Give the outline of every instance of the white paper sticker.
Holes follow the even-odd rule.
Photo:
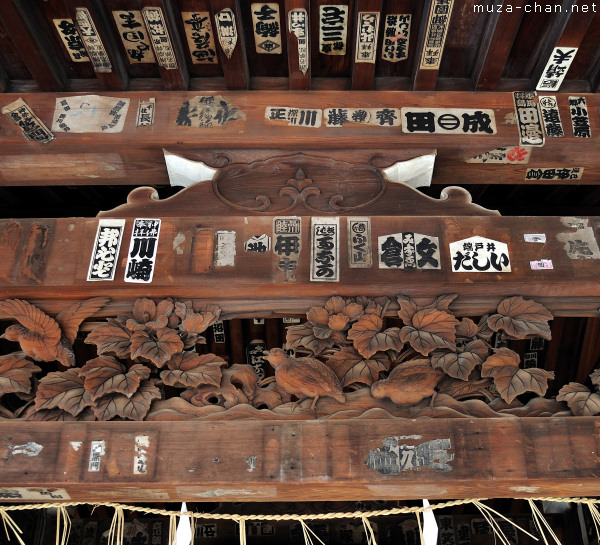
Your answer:
[[[149,126],[153,125],[154,121],[155,111],[155,98],[150,98],[144,101],[140,100],[138,104],[138,109],[137,113],[136,126],[141,127]]]
[[[530,266],[532,270],[534,270],[553,269],[553,265],[552,260],[547,259],[544,259],[540,260],[536,260],[530,261]]]
[[[89,267],[87,278],[88,281],[113,281],[115,276],[116,269],[125,223],[125,219],[100,219],[98,223],[97,231]]]
[[[432,0],[425,35],[425,42],[422,51],[420,65],[420,69],[425,70],[439,70],[453,6],[453,0]]]
[[[141,12],[137,10],[131,10],[129,11],[114,11],[112,12],[115,23],[128,59],[129,63],[133,64],[144,63],[152,63],[156,62],[150,43],[152,43],[148,35]]]
[[[302,242],[301,239],[301,218],[293,216],[287,217],[273,217],[273,253],[280,257],[277,267],[280,271],[285,272],[285,282],[294,281],[296,280],[295,272],[298,266]]]
[[[271,122],[285,122],[289,126],[317,128],[321,127],[322,109],[312,109],[312,110],[290,107],[266,107],[265,112],[265,119]]]
[[[213,331],[214,343],[221,344],[225,343],[225,331],[224,324],[223,320],[218,320],[213,323],[212,329],[213,327]]]
[[[183,12],[181,13],[188,42],[188,44],[193,64],[218,64],[214,36],[210,19],[210,15],[208,11],[200,11],[198,12]]]
[[[90,62],[89,56],[83,42],[78,30],[72,19],[68,18],[60,18],[52,20],[70,58],[74,62]]]
[[[389,14],[385,16],[385,25],[381,59],[391,62],[397,62],[408,58],[411,21],[412,14]]]
[[[58,132],[85,133],[91,132],[96,133],[117,133],[122,131],[128,110],[130,99],[95,95],[83,95],[56,98],[52,130]]]
[[[532,148],[529,146],[516,146],[512,147],[501,147],[475,156],[467,160],[466,163],[485,164],[485,163],[494,164],[527,164],[530,158]]]
[[[537,233],[533,234],[523,234],[525,242],[532,243],[546,243],[546,237],[545,233]]]
[[[0,500],[23,500],[32,501],[37,500],[41,501],[56,500],[71,500],[70,496],[65,489],[59,488],[20,487],[0,487]]]
[[[580,180],[582,177],[584,167],[574,167],[570,168],[566,167],[544,167],[540,168],[531,168],[526,170],[525,180]]]
[[[220,45],[228,59],[231,59],[232,55],[237,43],[237,32],[235,16],[232,10],[227,8],[218,12],[215,17],[216,26]]]
[[[402,129],[404,133],[420,133],[458,135],[492,135],[497,133],[494,112],[490,109],[429,108],[402,107],[401,111],[402,115]]]
[[[350,217],[347,219],[348,233],[348,255],[350,268],[370,268],[372,264],[371,222],[370,217]]]
[[[236,235],[235,231],[217,231],[216,235],[217,237],[217,241],[215,251],[216,252],[215,259],[215,266],[219,267],[230,266],[234,266],[235,262],[236,248],[235,249]]]
[[[507,244],[497,241],[479,236],[474,236],[469,238],[457,241],[450,244],[450,251],[453,272],[481,272],[500,273],[511,272],[511,267],[508,248]]]
[[[270,250],[271,246],[271,237],[265,233],[261,235],[254,235],[248,240],[244,243],[244,250],[247,252],[261,253],[265,253]]]
[[[430,269],[441,269],[438,237],[409,232],[403,232],[401,233],[389,234],[378,237],[379,268],[388,269],[401,269],[405,270]]]
[[[155,55],[159,65],[165,69],[170,70],[177,69],[178,65],[175,53],[171,41],[166,22],[163,15],[161,8],[157,7],[145,7],[142,11],[143,17],[149,32]]]
[[[134,455],[133,472],[135,475],[147,474],[148,456],[148,452],[150,445],[150,438],[146,435],[139,435],[135,437]]]
[[[355,46],[355,63],[375,63],[376,58],[377,42],[380,12],[358,12]]]
[[[88,468],[88,472],[99,472],[101,467],[101,460],[105,453],[105,440],[99,440],[97,441],[91,441],[90,454]]]
[[[540,112],[538,105],[534,100],[537,93],[534,91],[524,91],[522,92],[514,92],[513,95],[519,132],[519,143],[523,146],[543,146],[545,141],[544,134],[542,127]]]
[[[135,219],[131,239],[127,260],[126,270],[124,278],[125,282],[140,283],[151,283],[153,278],[159,238],[161,222],[161,219]]]
[[[564,137],[564,132],[557,103],[556,97],[552,96],[539,96],[539,102],[542,112],[542,119],[547,138],[548,137]]]
[[[54,139],[54,135],[46,126],[35,114],[31,108],[25,102],[21,97],[15,101],[3,107],[1,111],[4,114],[15,124],[21,128],[23,134],[27,140],[40,143],[47,143]]]
[[[323,217],[313,217],[311,220],[311,260],[310,281],[335,282],[339,281],[339,218]]]
[[[364,108],[360,109],[346,108],[330,108],[323,110],[323,114],[327,127],[341,127],[347,123],[352,123],[382,127],[401,127],[401,113],[400,109],[388,107],[382,107],[380,108]]]
[[[541,91],[558,91],[577,52],[579,48],[567,47],[555,47],[537,84],[536,90]]]
[[[96,73],[112,73],[112,65],[88,9],[81,7],[76,7],[76,20],[80,35],[82,39]]]
[[[587,107],[586,98],[582,96],[569,96],[569,104],[572,124],[573,134],[575,137],[582,138],[591,138],[591,132],[589,116]]]
[[[281,30],[279,10],[279,3],[251,3],[251,9],[256,52],[260,54],[281,54],[282,50],[281,43]]]
[[[306,9],[293,9],[288,12],[288,17],[289,32],[297,37],[298,55],[298,62],[300,71],[305,75],[309,66],[308,24],[308,17]]]
[[[319,9],[319,35],[320,53],[330,55],[346,55],[348,21],[348,5],[321,5]]]

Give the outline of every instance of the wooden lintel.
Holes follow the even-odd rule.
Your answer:
[[[319,305],[334,293],[343,296],[394,296],[402,293],[425,303],[442,294],[459,294],[452,308],[456,315],[475,316],[494,311],[501,299],[518,294],[542,303],[556,315],[597,316],[600,305],[600,259],[570,259],[565,238],[576,232],[562,223],[560,218],[523,218],[488,216],[466,217],[401,217],[375,216],[371,218],[373,261],[372,268],[349,269],[346,217],[340,217],[340,282],[310,282],[310,216],[302,216],[301,249],[294,281],[286,281],[286,276],[278,267],[280,257],[271,251],[261,254],[244,251],[244,243],[254,235],[264,233],[273,236],[273,218],[248,214],[236,217],[200,215],[196,217],[176,218],[161,214],[161,208],[148,206],[129,213],[112,211],[110,217],[127,219],[114,281],[86,281],[98,223],[98,219],[75,219],[5,220],[0,223],[0,247],[3,258],[0,267],[0,298],[22,298],[30,300],[48,312],[58,312],[71,300],[110,294],[111,301],[102,312],[102,316],[129,312],[134,300],[139,297],[195,299],[201,304],[218,302],[226,316],[273,316],[304,313],[312,306]],[[415,231],[439,238],[440,269],[415,271],[379,268],[378,237],[406,231]],[[503,273],[477,272],[454,272],[448,244],[477,235],[507,244],[512,271]],[[162,218],[154,276],[150,284],[137,284],[124,281],[133,222],[132,217]],[[212,253],[198,255],[193,241],[199,226],[217,240],[217,231],[235,232],[235,255],[233,266],[222,266],[215,261]],[[524,243],[525,233],[545,233],[546,244]],[[553,270],[532,270],[530,262],[543,259],[552,260]],[[589,227],[597,233],[600,226],[600,218],[589,218]]]
[[[524,13],[523,9],[527,0],[515,0],[512,4],[515,9],[509,13],[501,8],[506,4],[505,0],[495,0],[494,6],[500,6],[501,11],[496,11],[489,16],[488,21],[480,46],[478,55],[472,77],[474,86],[478,91],[488,91],[496,89],[501,78],[515,38]]]
[[[432,184],[534,184],[584,185],[600,183],[600,169],[597,160],[599,141],[595,131],[600,130],[600,98],[592,94],[586,96],[593,138],[575,138],[570,128],[569,93],[556,94],[565,134],[565,138],[548,138],[544,146],[532,148],[528,164],[516,159],[513,164],[465,163],[472,157],[502,147],[518,145],[518,127],[507,122],[515,113],[512,93],[483,93],[437,92],[433,94],[393,91],[352,92],[315,91],[308,94],[298,91],[233,92],[192,91],[188,92],[153,92],[157,106],[153,127],[136,127],[137,102],[148,98],[148,92],[109,93],[131,99],[122,133],[85,135],[61,132],[49,144],[37,144],[27,141],[19,128],[5,116],[0,116],[0,186],[23,185],[167,185],[169,181],[162,149],[214,166],[223,161],[223,151],[235,162],[249,162],[285,154],[291,150],[317,153],[325,156],[350,157],[366,164],[375,153],[383,153],[390,162],[410,159],[437,150]],[[484,109],[493,110],[497,134],[472,134],[406,133],[399,127],[347,124],[341,127],[306,128],[265,120],[265,109],[271,105],[310,109],[337,108],[399,108],[403,107]],[[232,107],[239,108],[246,117],[223,126],[201,128],[175,125],[175,120],[185,101],[198,95],[222,95]],[[56,99],[69,93],[42,94],[2,94],[2,107],[21,97],[48,127],[52,126]],[[581,179],[561,179],[547,180],[527,179],[527,169],[568,168],[583,168]]]
[[[597,453],[600,432],[597,417],[571,418],[497,418],[465,419],[280,421],[178,422],[1,422],[0,474],[3,490],[51,492],[46,501],[55,501],[56,495],[75,501],[336,501],[342,493],[345,500],[435,499],[484,497],[596,496],[600,494],[600,464]],[[413,456],[399,457],[390,447],[414,447]],[[90,464],[93,441],[98,448],[94,464]],[[145,464],[138,464],[140,443],[144,452]]]

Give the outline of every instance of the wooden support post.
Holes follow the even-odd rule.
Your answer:
[[[577,375],[575,380],[580,383],[584,383],[590,374],[598,365],[600,358],[600,319],[596,318],[587,318],[581,351],[577,368]]]
[[[0,19],[6,31],[19,53],[29,71],[42,91],[60,91],[66,88],[66,74],[58,59],[62,57],[56,50],[46,30],[40,22],[41,18],[37,9],[29,3],[25,6],[22,0],[5,0],[0,3]]]
[[[175,21],[175,15],[170,0],[142,0],[143,8],[150,7],[160,8],[169,35],[169,39],[176,62],[176,67],[172,64],[165,66],[156,54],[155,55],[165,90],[187,90],[189,82],[189,76],[185,57],[183,52],[182,41],[186,37],[180,37],[178,31],[178,26]],[[149,29],[150,34],[149,38],[152,40],[151,30]]]
[[[77,22],[77,15],[79,11],[81,22],[89,16],[96,30],[89,30],[98,34],[92,38],[95,40],[99,39],[105,52],[102,57],[107,57],[110,67],[100,68],[94,67],[98,81],[103,89],[114,91],[126,90],[128,86],[128,76],[123,61],[110,32],[109,21],[105,6],[97,0],[65,0],[72,19],[79,27],[85,45],[86,39],[84,34],[88,31],[82,31],[81,24]]]
[[[378,49],[377,28],[375,32],[375,48],[374,57],[372,62],[356,62],[360,54],[359,48],[360,16],[360,12],[374,12],[378,14],[377,25],[380,29],[383,26],[381,21],[383,4],[383,0],[356,0],[355,6],[354,29],[353,41],[348,43],[353,43],[352,54],[352,90],[369,90],[373,89],[375,71]]]
[[[233,13],[235,20],[235,24],[237,35],[237,41],[229,59],[226,55],[221,44],[217,44],[220,62],[222,66],[226,84],[228,89],[236,89],[240,90],[249,88],[249,70],[246,51],[246,42],[244,29],[243,27],[239,0],[210,0],[212,12],[215,41],[219,43],[218,13],[225,9],[230,9]]]
[[[423,8],[423,14],[419,38],[413,71],[413,91],[431,91],[435,90],[439,69],[441,65],[444,47],[453,7],[453,0],[449,0],[447,4],[437,4],[436,0],[425,0]]]
[[[289,89],[294,90],[311,90],[311,33],[319,30],[312,29],[310,24],[311,18],[309,0],[285,0],[285,12],[281,19],[281,25],[286,27],[289,79]],[[305,74],[300,69],[299,64],[298,37],[290,30],[288,18],[288,14],[293,9],[302,9],[306,10],[306,38],[308,50],[308,67]]]
[[[494,5],[500,7],[501,12],[496,11],[489,16],[487,25],[481,43],[472,78],[474,89],[481,91],[487,91],[496,89],[500,80],[523,16],[523,9],[527,0],[512,0],[512,5],[515,9],[511,12],[504,11],[505,0],[495,0]]]

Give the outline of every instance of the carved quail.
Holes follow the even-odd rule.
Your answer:
[[[343,404],[345,400],[340,381],[329,367],[317,359],[308,357],[291,358],[281,348],[274,348],[264,352],[265,358],[275,370],[275,379],[278,385],[291,395],[301,398],[314,398],[310,409],[314,412],[317,401],[321,397],[331,397]]]
[[[8,316],[18,321],[20,325],[10,325],[0,338],[20,343],[21,350],[36,361],[59,361],[63,366],[70,367],[76,364],[72,345],[75,340],[81,322],[108,303],[109,297],[96,297],[72,304],[61,311],[55,319],[48,315],[40,309],[23,300],[11,299],[0,301],[0,314]]]

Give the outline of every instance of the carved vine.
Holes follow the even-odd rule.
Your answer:
[[[455,295],[442,295],[424,306],[401,294],[395,298],[332,297],[321,306],[309,308],[306,323],[287,328],[287,348],[297,350],[296,358],[278,347],[264,353],[274,372],[272,377],[260,383],[250,365],[228,362],[214,354],[198,353],[197,346],[206,342],[201,334],[219,318],[222,310],[213,304],[195,310],[191,301],[137,299],[131,311],[95,326],[84,341],[96,348],[97,355],[79,365],[73,347],[81,322],[107,304],[109,298],[97,297],[71,305],[53,317],[23,299],[0,301],[0,312],[19,322],[8,327],[1,338],[20,343],[20,350],[0,357],[0,395],[10,395],[22,400],[16,411],[3,406],[1,416],[24,417],[33,420],[103,420],[213,416],[229,409],[244,417],[273,414],[282,417],[305,415],[312,418],[346,410],[351,417],[372,409],[382,409],[392,414],[428,414],[446,416],[452,411],[474,411],[476,415],[524,414],[553,414],[569,407],[574,415],[600,414],[600,369],[590,375],[595,392],[580,384],[570,383],[560,390],[556,400],[541,400],[555,374],[538,368],[523,368],[518,354],[506,347],[492,349],[491,338],[499,333],[508,339],[550,338],[551,313],[539,303],[514,296],[501,301],[495,313],[476,322],[469,318],[457,319],[450,310]],[[395,324],[387,324],[391,315],[396,316]],[[165,400],[165,390],[176,396]]]

